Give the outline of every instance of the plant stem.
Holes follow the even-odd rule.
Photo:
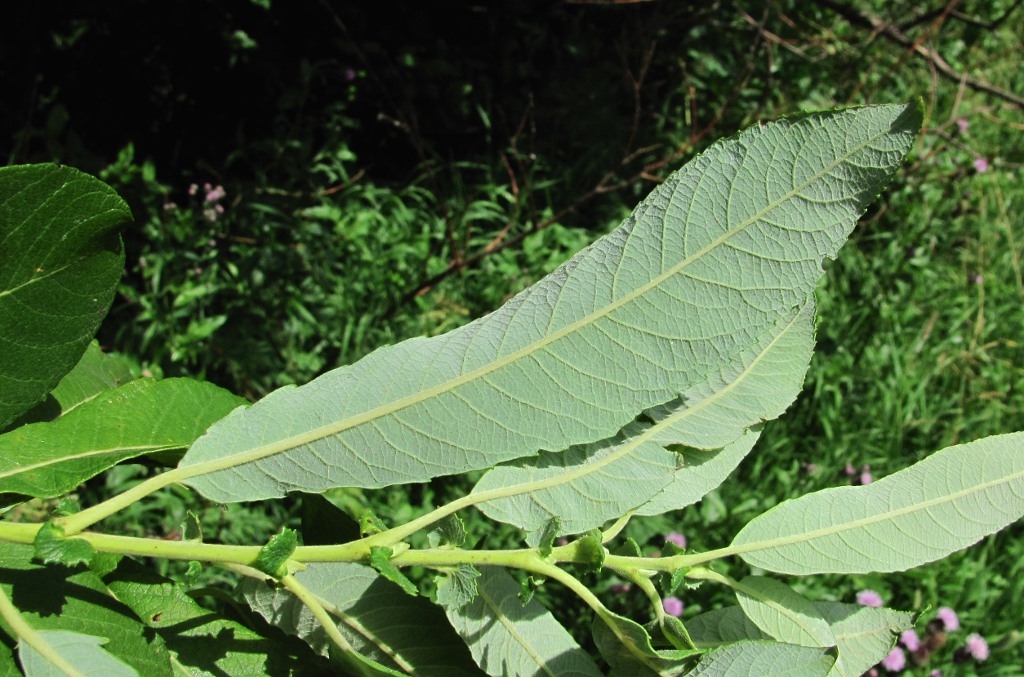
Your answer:
[[[24,618],[10,600],[2,588],[0,588],[0,615],[7,623],[19,640],[27,643],[55,667],[69,677],[84,677],[84,675],[73,666],[50,645]]]
[[[334,620],[313,593],[296,579],[291,573],[280,579],[281,584],[308,608],[323,628],[333,643],[341,649],[343,657],[348,666],[360,675],[373,675],[379,673],[366,663],[364,658],[356,651],[340,632]]]
[[[186,471],[189,467],[184,468],[176,468],[152,477],[109,499],[72,515],[56,519],[57,523],[63,527],[65,535],[69,536],[77,534],[92,525],[116,513],[152,493],[160,489],[182,480],[190,476]]]

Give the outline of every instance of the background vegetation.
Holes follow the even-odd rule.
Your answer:
[[[130,200],[137,224],[125,237],[129,269],[100,337],[103,348],[132,355],[144,371],[205,377],[251,399],[355,360],[377,346],[416,335],[440,333],[487,312],[616,224],[662,178],[713,141],[755,122],[809,109],[925,98],[927,129],[898,182],[867,215],[819,289],[819,346],[802,396],[727,484],[685,514],[631,524],[632,534],[655,551],[669,531],[682,532],[698,550],[726,544],[747,520],[784,499],[822,488],[882,476],[942,447],[1024,427],[1023,143],[1024,73],[1018,63],[1024,15],[1020,0],[745,2],[567,0],[492,3],[188,2],[84,2],[13,3],[0,24],[0,150],[8,163],[57,160],[101,176]],[[856,591],[874,588],[892,607],[922,611],[919,632],[943,605],[958,611],[962,628],[910,674],[1017,675],[1024,659],[1019,637],[1024,606],[1024,542],[1018,525],[955,557],[899,576],[815,578],[803,582],[813,598],[853,601]],[[135,506],[116,529],[163,536],[177,528],[187,508],[202,511],[207,533],[225,542],[256,542],[301,518],[298,503],[207,509],[184,490]],[[351,514],[370,507],[395,523],[466,488],[439,481],[382,496],[342,491],[331,499]],[[126,465],[82,488],[83,502],[124,488],[149,470]],[[958,653],[968,632],[981,632],[993,647],[990,660],[978,663]],[[544,588],[556,614],[572,627],[586,626],[562,591]],[[684,617],[721,602],[709,588],[687,597]],[[609,586],[604,595],[627,610],[643,601]],[[489,538],[511,544],[518,536],[501,529]]]

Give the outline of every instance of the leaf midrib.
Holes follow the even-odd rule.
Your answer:
[[[637,289],[605,306],[599,310],[568,325],[560,330],[505,356],[457,377],[383,405],[323,426],[264,445],[229,455],[176,468],[176,480],[183,480],[253,462],[335,435],[440,395],[515,362],[591,324],[658,287],[667,280],[747,228],[781,205],[798,195],[803,189],[817,181],[877,140],[887,135],[887,130],[869,137],[861,143],[749,218],[712,241],[704,247]]]

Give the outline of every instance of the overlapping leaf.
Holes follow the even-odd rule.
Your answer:
[[[0,168],[0,359],[0,429],[38,403],[79,360],[108,309],[123,268],[123,257],[118,230],[132,218],[127,206],[109,186],[74,169],[55,165],[33,165]]]
[[[14,493],[40,497],[55,497],[67,493],[84,481],[126,459],[163,451],[186,448],[212,424],[246,401],[212,384],[188,379],[139,379],[82,404],[55,421],[22,426],[0,436],[0,493]]]
[[[532,600],[524,605],[519,598],[520,586],[503,570],[493,567],[484,567],[478,580],[478,594],[474,601],[459,608],[449,607],[447,613],[451,624],[467,643],[477,663],[487,674],[497,677],[508,675],[547,675],[553,677],[598,677],[601,673],[588,655],[569,634],[539,602]]]
[[[104,638],[62,630],[47,630],[39,633],[41,637],[52,650],[78,669],[86,677],[139,677],[136,670],[103,649]],[[19,646],[19,657],[26,677],[63,677],[65,673],[27,643],[22,642]]]
[[[39,566],[30,561],[34,551],[31,546],[0,542],[0,584],[30,625],[39,630],[60,630],[107,639],[102,649],[146,677],[172,677],[170,654],[160,638],[152,636],[127,607],[113,597],[96,574],[91,571]]]
[[[751,521],[737,535],[728,551],[739,555],[750,564],[771,571],[791,574],[888,572],[904,570],[945,557],[1022,518],[1024,508],[1024,433],[1011,433],[947,448],[912,466],[866,486],[826,489],[783,503]]]
[[[347,563],[318,563],[295,575],[297,579],[320,599],[326,609],[337,621],[337,627],[355,651],[383,667],[386,674],[401,674],[450,677],[479,674],[464,644],[449,626],[440,608],[421,597],[412,597],[368,567]],[[249,580],[242,584],[241,591],[252,608],[282,630],[299,636],[325,656],[331,649],[331,644],[324,630],[305,606],[288,592],[272,588],[261,582]]]
[[[912,614],[888,609],[830,602],[814,602],[817,612],[827,622],[836,641],[838,656],[828,677],[858,677],[882,660],[889,652],[895,642],[895,634],[912,627]],[[701,647],[714,647],[742,640],[769,639],[746,615],[740,607],[728,607],[701,614],[686,623],[692,639]]]
[[[686,674],[693,677],[827,677],[835,662],[834,650],[830,650],[773,642],[744,640],[714,649],[704,654],[695,668]]]
[[[785,643],[811,647],[830,647],[836,645],[836,640],[829,625],[813,603],[780,581],[760,576],[748,576],[737,584],[735,589],[738,601],[745,614],[762,630],[775,639]]]
[[[599,443],[500,466],[488,472],[472,491],[478,495],[505,495],[477,504],[486,515],[535,533],[554,516],[561,517],[560,533],[582,533],[637,507],[641,514],[658,514],[690,505],[719,484],[752,447],[758,434],[743,435],[747,428],[781,414],[797,395],[813,349],[813,302],[808,302],[785,317],[750,348],[682,396],[680,404],[660,406],[650,413],[655,423],[627,426],[618,437]],[[688,447],[683,453],[673,449],[677,444]]]
[[[333,371],[305,386],[278,390],[250,409],[228,416],[192,447],[181,464],[192,477],[186,481],[216,501],[236,501],[275,497],[292,490],[322,491],[335,486],[378,487],[489,467],[504,461],[609,438],[643,411],[677,398],[749,348],[782,317],[803,302],[821,276],[821,260],[835,254],[860,214],[894,173],[914,139],[921,117],[915,104],[859,108],[804,116],[753,128],[712,147],[658,187],[620,227],[490,315],[440,337],[412,340],[374,353],[354,365]]]

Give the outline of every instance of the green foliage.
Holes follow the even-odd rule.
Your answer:
[[[752,447],[765,420],[779,416],[790,403],[806,368],[812,335],[812,292],[830,258],[911,148],[922,113],[912,104],[807,114],[758,127],[714,146],[669,179],[618,228],[510,301],[501,310],[437,338],[409,340],[299,387],[278,389],[252,407],[217,396],[224,408],[210,421],[191,421],[177,436],[150,452],[189,448],[175,467],[78,512],[61,510],[52,521],[0,522],[5,572],[40,571],[52,577],[82,562],[83,585],[115,591],[116,564],[109,555],[135,555],[210,563],[245,578],[237,593],[265,622],[307,643],[337,668],[359,674],[600,673],[591,645],[612,670],[627,674],[856,674],[885,657],[906,617],[881,609],[865,613],[814,602],[773,578],[748,577],[738,582],[705,564],[738,555],[743,561],[785,573],[906,570],[974,543],[1019,519],[1024,506],[1006,501],[1006,514],[993,516],[978,508],[1005,492],[1018,496],[1021,479],[1014,458],[1022,432],[951,447],[866,488],[822,491],[766,511],[728,545],[715,550],[668,548],[663,557],[641,557],[637,543],[621,532],[631,514],[654,515],[691,504],[714,489]],[[89,528],[147,496],[183,483],[220,503],[281,496],[292,489],[312,494],[431,480],[443,475],[491,470],[505,461],[513,473],[418,516],[389,515],[390,526],[367,509],[339,532],[342,543],[300,544],[298,533],[287,528],[265,546],[203,542],[193,517],[181,534],[186,540],[155,540],[90,531]],[[144,673],[136,651],[85,624],[38,625],[32,593],[15,583],[2,611],[8,634],[38,653],[21,655],[23,670],[39,660],[58,667],[60,658],[86,651],[135,668],[140,674],[163,674],[187,660],[180,637],[145,631],[160,671]],[[685,580],[734,589],[747,623],[724,615],[694,639],[650,579],[660,574],[681,594]],[[96,396],[62,415],[13,430],[46,430],[39,444],[63,449],[66,422],[98,410],[97,421],[110,418],[103,407],[133,412],[135,398],[114,397],[126,389],[150,406],[170,400],[144,379],[98,378]],[[514,496],[528,496],[541,511],[524,523],[514,509],[508,519],[531,548],[465,547],[467,528],[455,512]],[[521,587],[504,569],[522,571],[529,584],[561,585],[595,613],[594,637],[578,641],[536,599],[522,602]],[[630,581],[646,597],[646,626],[609,608],[583,581],[610,575]],[[135,605],[120,604],[112,614],[124,616],[127,634],[153,629],[161,612],[141,611],[164,594],[162,585],[120,587]],[[38,466],[40,476],[69,474],[63,493],[94,474],[75,454],[95,455],[86,448]],[[848,539],[893,540],[911,533],[932,547],[850,554]],[[416,582],[427,569],[443,574],[431,604]],[[310,502],[307,528],[333,514],[331,501]],[[260,642],[265,670],[287,649]],[[265,623],[245,617],[243,627],[261,639]],[[139,429],[158,429],[159,417],[135,416]],[[633,455],[642,461],[634,474],[614,464]],[[201,641],[234,626],[220,624],[198,634]],[[192,661],[209,671],[217,659],[199,654]],[[97,473],[131,457],[106,458]],[[637,482],[636,473],[653,471],[659,479]]]

